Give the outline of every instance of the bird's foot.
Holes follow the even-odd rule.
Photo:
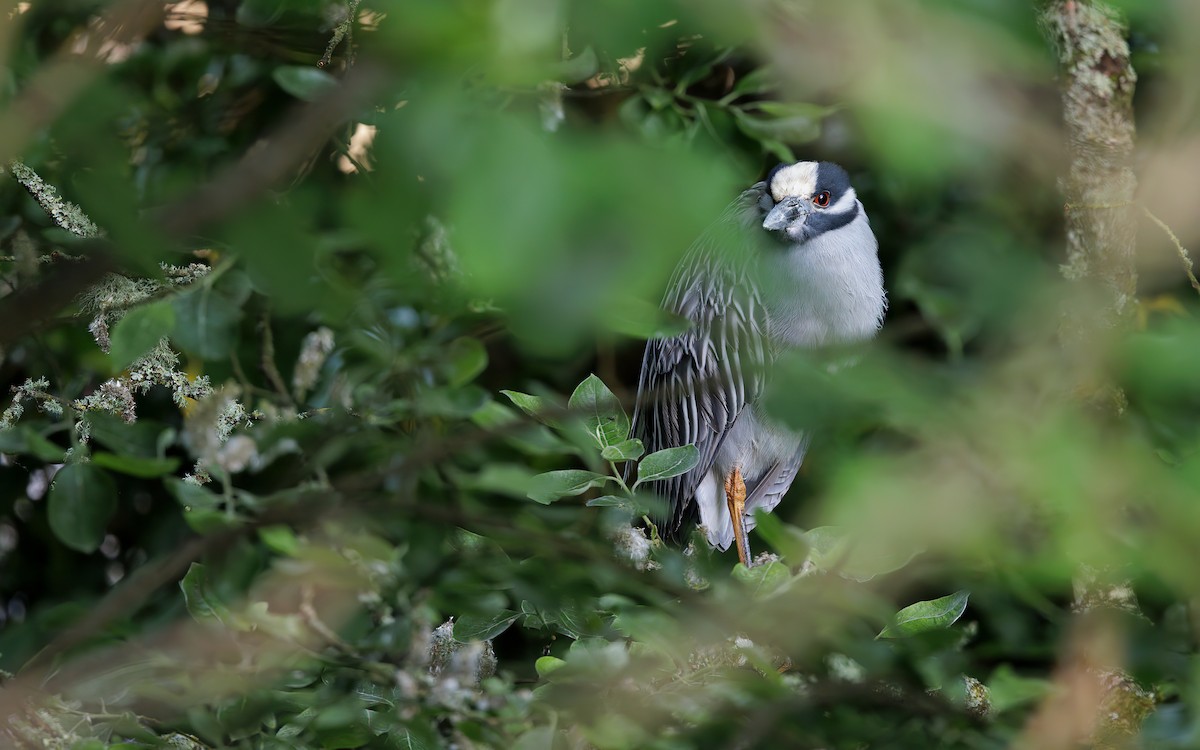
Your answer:
[[[725,486],[727,502],[733,525],[734,539],[740,562],[748,567],[753,564],[748,541],[744,524],[744,518],[746,494],[746,486],[739,467],[735,466],[726,479]]]

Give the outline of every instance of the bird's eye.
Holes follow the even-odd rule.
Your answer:
[[[831,195],[829,191],[824,191],[813,197],[813,202],[817,207],[822,208],[828,207],[830,203]]]

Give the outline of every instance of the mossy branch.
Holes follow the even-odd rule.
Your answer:
[[[1071,162],[1061,184],[1069,204],[1107,208],[1067,214],[1067,249],[1063,273],[1069,279],[1090,282],[1104,289],[1106,304],[1103,309],[1081,311],[1074,322],[1075,334],[1087,339],[1086,331],[1094,325],[1113,326],[1132,319],[1136,306],[1136,225],[1132,210],[1136,182],[1131,165],[1136,133],[1132,102],[1137,77],[1130,60],[1125,26],[1115,11],[1102,2],[1083,0],[1054,0],[1046,5],[1040,19],[1058,53],[1063,116]]]
[[[9,164],[9,171],[13,176],[30,194],[53,221],[58,226],[81,238],[94,238],[102,236],[102,232],[79,206],[63,199],[52,185],[48,184],[31,168],[19,161],[14,161]]]
[[[1091,297],[1067,306],[1062,334],[1065,352],[1084,363],[1080,378],[1094,382],[1098,363],[1095,358],[1106,330],[1124,328],[1134,320],[1137,307],[1135,177],[1132,166],[1136,132],[1132,100],[1137,79],[1130,57],[1126,26],[1114,9],[1100,0],[1052,0],[1044,5],[1041,21],[1058,53],[1063,116],[1070,163],[1061,184],[1066,196],[1066,262],[1061,269],[1067,279],[1097,288],[1101,294],[1099,305]],[[1037,744],[1053,748],[1084,740],[1098,747],[1123,746],[1128,738],[1135,735],[1154,704],[1153,697],[1120,669],[1117,656],[1076,665],[1067,653],[1059,680],[1069,692],[1091,691],[1100,704],[1086,712],[1086,721],[1066,733],[1050,730],[1048,722],[1060,719],[1063,706],[1051,697],[1026,730],[1032,736],[1061,736],[1062,740],[1045,739]],[[1096,572],[1084,567],[1077,571],[1073,609],[1082,629],[1106,621],[1111,610],[1141,615],[1132,587],[1113,571]],[[1120,413],[1126,401],[1120,387],[1105,380],[1100,388],[1088,387],[1090,399]]]

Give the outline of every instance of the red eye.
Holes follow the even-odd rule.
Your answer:
[[[825,191],[813,197],[813,203],[820,208],[824,208],[829,206],[831,195],[829,191]]]

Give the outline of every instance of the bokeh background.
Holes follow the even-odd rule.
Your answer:
[[[0,432],[0,668],[0,735],[10,747],[466,748],[913,747],[1200,747],[1195,561],[1200,544],[1200,308],[1185,249],[1200,246],[1199,6],[1188,0],[1018,3],[1005,0],[642,2],[575,0],[182,0],[178,2],[0,1],[0,257],[0,381],[11,390]],[[584,401],[618,424],[631,405],[644,339],[679,329],[657,306],[674,264],[735,195],[780,161],[828,159],[846,166],[879,240],[890,304],[882,334],[832,375],[827,352],[789,356],[778,364],[767,399],[780,419],[818,435],[792,493],[750,540],[776,558],[749,570],[699,544],[687,553],[627,530],[654,499],[628,497],[603,477],[573,494],[539,492],[547,471],[617,472],[579,425]],[[1051,15],[1086,31],[1099,17],[1129,51],[1100,58],[1113,77],[1135,70],[1136,192],[1116,205],[1071,205],[1062,181],[1079,159],[1063,121],[1064,83]],[[1087,267],[1066,260],[1070,212],[1109,212],[1136,238],[1137,256],[1114,271],[1137,289],[1120,300]]]

